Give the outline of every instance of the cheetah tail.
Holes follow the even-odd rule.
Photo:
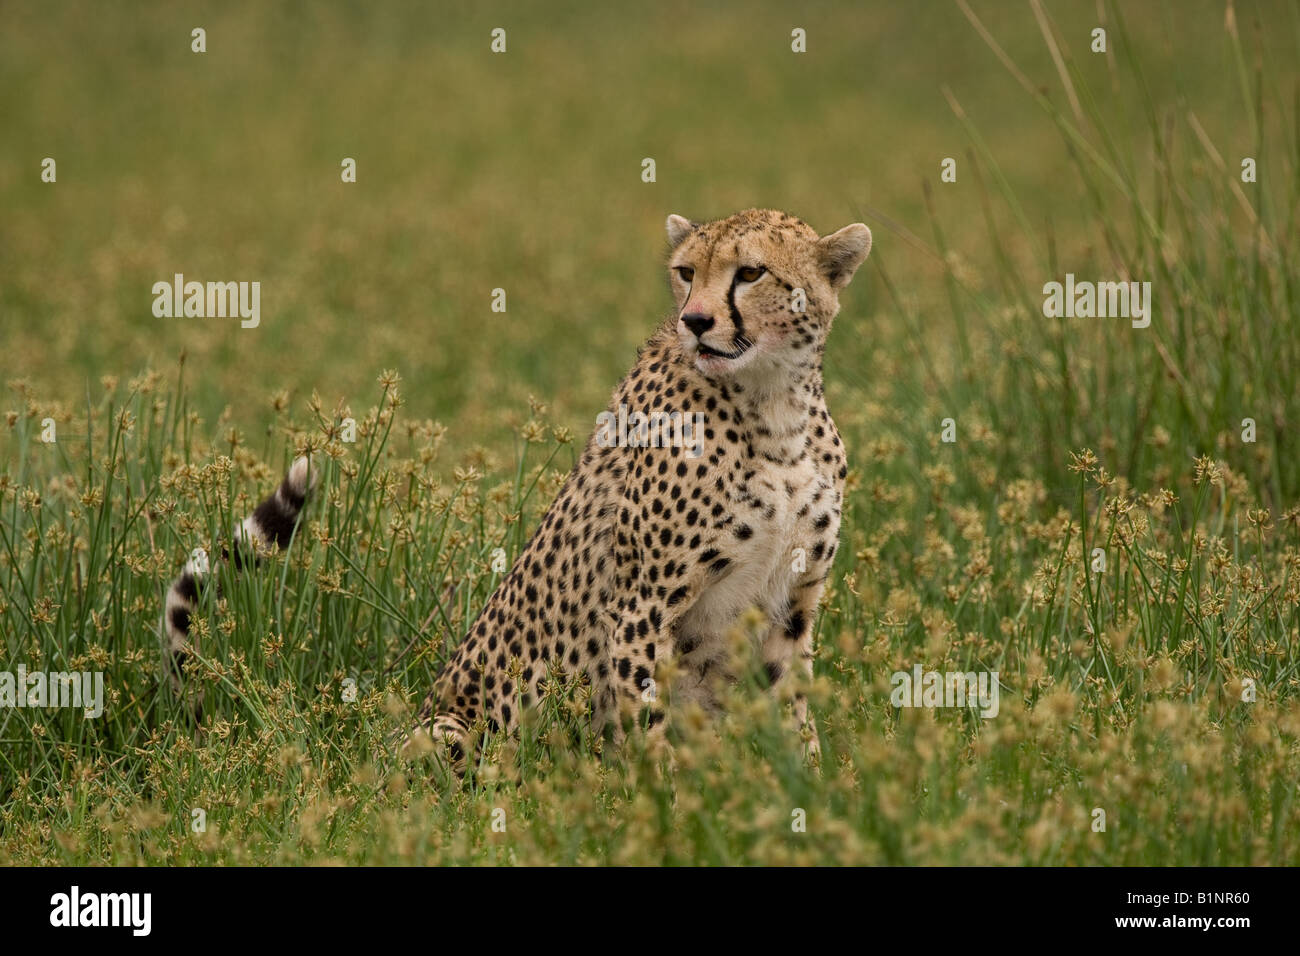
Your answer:
[[[236,546],[231,554],[223,547],[222,557],[229,557],[236,570],[246,561],[274,545],[284,549],[290,543],[299,516],[318,477],[307,457],[299,457],[294,461],[282,482],[234,531]],[[206,559],[196,556],[188,561],[182,574],[173,582],[166,595],[163,619],[164,648],[172,690],[179,697],[183,691],[182,676],[190,645],[191,618],[197,605],[199,583],[208,572]]]

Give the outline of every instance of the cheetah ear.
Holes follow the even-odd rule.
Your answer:
[[[868,256],[872,243],[872,234],[868,227],[861,223],[853,223],[821,239],[816,243],[818,259],[824,272],[833,289],[841,289],[847,285],[860,265]]]
[[[667,217],[666,224],[666,229],[671,248],[675,248],[693,231],[700,225],[679,215],[673,214]]]

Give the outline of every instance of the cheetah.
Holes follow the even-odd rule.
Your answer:
[[[811,678],[815,612],[836,553],[846,467],[846,452],[824,401],[821,359],[840,295],[871,249],[871,231],[857,222],[821,238],[808,224],[783,212],[752,209],[707,224],[672,215],[666,221],[670,249],[668,273],[676,309],[645,344],[536,531],[438,675],[402,747],[422,738],[444,746],[455,770],[464,772],[476,724],[506,734],[518,729],[521,709],[538,704],[542,683],[553,668],[587,679],[591,691],[593,731],[612,727],[616,744],[623,738],[622,713],[642,713],[649,732],[661,734],[667,711],[653,687],[657,662],[674,659],[673,705],[693,702],[716,713],[718,681],[731,679],[726,634],[749,608],[761,609],[766,623],[759,652],[772,689],[795,672]],[[270,545],[288,546],[315,478],[307,458],[298,458],[281,484],[237,530],[234,552],[223,553],[236,567]],[[180,693],[202,568],[189,564],[167,594],[163,624],[173,689]],[[692,442],[610,442],[608,422],[631,409],[643,420],[696,421],[700,427]],[[795,695],[792,717],[807,754],[815,760],[819,741],[805,696]]]
[[[597,429],[531,538],[437,677],[406,743],[425,735],[446,746],[453,765],[463,772],[476,723],[506,734],[517,728],[521,709],[536,705],[550,668],[585,676],[591,691],[593,731],[612,727],[615,744],[623,740],[622,714],[638,713],[652,734],[662,734],[664,703],[653,690],[656,665],[671,657],[678,675],[672,685],[672,706],[692,701],[716,713],[718,679],[729,679],[726,634],[746,610],[757,606],[766,616],[760,658],[773,689],[794,670],[811,679],[815,612],[836,553],[846,466],[845,448],[824,402],[821,360],[840,294],[871,250],[871,231],[859,222],[821,238],[808,224],[784,212],[752,209],[707,224],[672,215],[665,222],[670,246],[668,276],[677,309],[640,350],[635,365],[614,391],[604,422],[629,409],[646,419],[700,415],[704,434],[696,450],[679,443],[608,442],[608,429]],[[792,716],[808,755],[816,760],[819,738],[805,696],[797,695]]]

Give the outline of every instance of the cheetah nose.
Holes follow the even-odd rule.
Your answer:
[[[696,313],[682,315],[682,323],[698,338],[714,326],[716,320],[712,317]]]

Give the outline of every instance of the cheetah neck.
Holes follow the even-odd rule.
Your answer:
[[[807,446],[810,425],[825,408],[820,369],[814,369],[804,377],[775,376],[732,384],[732,399],[748,426],[749,438],[755,454],[774,462],[790,464],[799,459]]]
[[[755,454],[773,462],[792,464],[804,455],[817,419],[826,418],[820,348],[814,355],[792,363],[773,364],[760,370],[752,369],[740,380],[703,376],[682,353],[672,320],[659,329],[642,361],[663,358],[685,369],[688,377],[711,391],[738,413],[735,419],[744,430],[746,440]]]

